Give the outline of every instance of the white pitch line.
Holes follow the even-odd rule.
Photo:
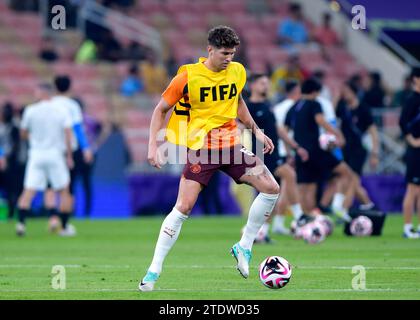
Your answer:
[[[50,268],[55,265],[62,265],[69,268],[92,268],[105,269],[114,268],[118,269],[129,268],[139,268],[139,266],[121,265],[95,265],[65,264],[61,264],[60,263],[47,265],[41,264],[26,265],[24,264],[6,264],[0,265],[0,269],[19,268]],[[235,265],[221,266],[195,265],[170,265],[165,267],[168,269],[228,269],[235,268]],[[298,266],[300,265],[292,266],[293,269],[321,270],[323,269],[350,270],[355,266]],[[367,270],[420,270],[420,266],[418,267],[394,266],[363,266]]]
[[[40,265],[42,264],[36,265],[23,265],[19,264],[7,265],[0,265],[0,269],[17,268],[50,268],[55,265],[61,265],[67,268],[104,268],[102,269],[111,268],[132,268],[128,265],[87,265],[67,264],[62,264],[56,263],[58,264],[44,265]]]
[[[87,292],[138,292],[138,289],[130,288],[101,288],[97,289],[67,289],[63,290],[45,289],[24,289],[20,290],[16,289],[8,289],[0,290],[0,292],[5,293],[33,292],[38,293],[56,293],[61,294],[67,292]],[[281,292],[352,292],[356,293],[371,292],[420,292],[420,289],[395,289],[389,288],[356,290],[348,288],[325,289],[305,288],[300,288],[292,289],[294,288],[289,288]],[[182,289],[169,288],[165,289],[155,289],[154,292],[190,292],[207,293],[230,292],[267,292],[267,289],[227,289],[211,290],[189,289]]]

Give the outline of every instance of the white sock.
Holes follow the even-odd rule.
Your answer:
[[[409,224],[404,224],[404,232],[407,233],[411,233],[411,230],[413,227],[411,223]]]
[[[149,268],[150,271],[160,274],[162,270],[163,261],[170,250],[175,243],[180,233],[181,228],[183,223],[188,217],[187,215],[183,214],[174,207],[171,212],[167,215],[162,224],[160,231],[153,258],[152,262]]]
[[[278,229],[282,229],[285,228],[284,224],[285,220],[285,216],[283,215],[275,215],[273,219],[272,230]]]
[[[342,210],[343,208],[344,201],[345,199],[345,195],[340,193],[336,193],[333,198],[332,205],[333,206],[331,206],[333,210]]]
[[[239,243],[242,248],[247,249],[251,249],[254,241],[256,237],[259,230],[266,220],[270,215],[273,210],[279,195],[280,194],[272,194],[260,193],[254,200],[249,211],[248,220],[246,225],[245,230]]]
[[[294,220],[298,220],[301,216],[303,213],[303,211],[301,205],[298,203],[291,205],[290,207],[293,214]]]

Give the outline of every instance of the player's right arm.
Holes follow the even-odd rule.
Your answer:
[[[321,111],[321,113],[317,113],[315,116],[315,120],[317,124],[326,130],[327,132],[332,134],[336,136],[337,140],[337,146],[342,147],[343,147],[345,143],[345,139],[343,135],[340,130],[336,128],[327,121],[326,120],[322,113]]]
[[[167,103],[164,98],[161,98],[154,110],[151,119],[151,123],[149,133],[148,156],[148,160],[151,165],[159,169],[161,168],[161,161],[160,156],[158,152],[157,139],[158,132],[163,129],[167,112],[173,107]]]
[[[149,133],[148,156],[148,160],[151,165],[159,169],[161,168],[161,160],[160,155],[158,151],[157,138],[158,132],[163,129],[167,112],[184,96],[184,89],[187,83],[187,72],[182,72],[173,78],[171,82],[166,89],[162,95],[162,97],[157,105],[154,110],[151,119],[151,123]]]

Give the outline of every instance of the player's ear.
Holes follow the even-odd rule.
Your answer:
[[[214,47],[210,45],[208,45],[207,48],[207,50],[210,57],[210,53],[211,55],[214,50]]]

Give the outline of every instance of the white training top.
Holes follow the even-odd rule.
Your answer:
[[[334,107],[331,101],[321,96],[318,96],[316,99],[320,104],[325,118],[327,122],[331,123],[335,123],[336,121],[336,115]]]
[[[57,95],[59,96],[54,96],[51,100],[53,105],[58,109],[59,108],[66,111],[71,122],[71,126],[83,123],[83,117],[81,109],[79,104],[74,100],[66,96]],[[78,143],[75,135],[72,129],[72,150],[75,151],[78,147]]]
[[[59,110],[48,100],[29,105],[24,110],[20,128],[28,130],[29,134],[29,140],[30,152],[47,151],[57,151],[62,152],[66,150],[64,128],[71,128],[72,124],[67,113],[63,112],[63,110]]]
[[[316,99],[320,104],[326,121],[331,124],[335,127],[337,127],[337,120],[335,110],[333,105],[331,101],[319,95]],[[325,133],[325,129],[320,127],[320,134]]]
[[[291,99],[286,99],[281,102],[277,104],[273,107],[273,112],[275,116],[277,126],[284,126],[287,114],[290,109],[290,108],[297,102]],[[279,139],[278,144],[278,152],[281,157],[285,157],[287,154],[285,143],[281,140],[283,139]],[[289,135],[292,136],[292,134],[290,131]]]

